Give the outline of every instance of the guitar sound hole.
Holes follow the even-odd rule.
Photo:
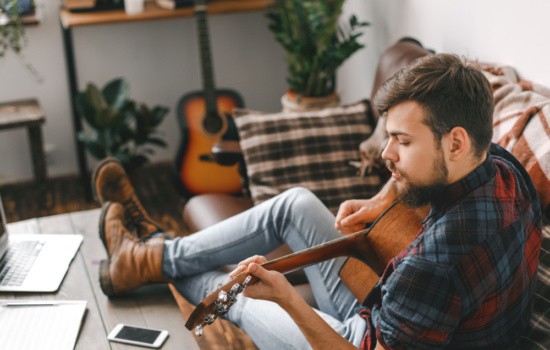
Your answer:
[[[215,134],[219,132],[222,128],[223,126],[223,122],[220,117],[208,117],[204,119],[203,124],[204,130],[208,132],[208,133]]]

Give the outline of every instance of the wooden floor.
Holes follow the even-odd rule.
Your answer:
[[[84,189],[77,175],[54,178],[50,179],[44,186],[29,182],[16,183],[0,185],[0,192],[6,211],[7,222],[13,222],[31,218],[84,210],[98,208],[99,204],[94,201],[89,202],[85,198]],[[133,175],[132,180],[137,193],[144,206],[151,216],[161,222],[166,229],[173,231],[179,235],[186,235],[190,233],[184,225],[181,219],[181,214],[187,199],[179,194],[174,183],[173,171],[170,163],[160,163],[146,166],[140,171]],[[197,340],[201,349],[221,349],[247,350],[257,349],[247,336],[238,328],[225,321],[218,321],[205,329],[205,335]],[[189,304],[181,306],[183,311],[189,313],[193,310],[193,306]]]

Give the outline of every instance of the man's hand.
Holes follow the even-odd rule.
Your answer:
[[[379,203],[372,200],[348,200],[342,203],[340,206],[336,217],[335,224],[336,229],[345,234],[350,234],[364,229],[367,224],[374,221],[379,215],[379,211],[381,214]]]
[[[359,145],[359,149],[361,158],[361,163],[359,172],[361,176],[365,176],[373,172],[375,168],[383,168],[384,164],[381,155],[388,141],[388,136],[386,130],[386,118],[379,118],[375,130],[368,139],[364,141]]]
[[[272,301],[281,305],[290,300],[296,292],[292,286],[284,276],[284,275],[276,271],[267,270],[260,265],[268,260],[262,256],[253,256],[239,263],[239,265],[234,271],[230,273],[230,276],[234,276],[244,272],[258,278],[259,282],[248,286],[242,294],[246,296],[255,299],[260,299]]]
[[[360,200],[355,199],[346,201],[341,204],[337,213],[335,223],[335,228],[345,234],[350,234],[363,229],[366,224],[374,222],[395,200],[396,196],[390,179],[384,186],[381,191],[370,199]]]
[[[336,349],[357,349],[327,324],[305,301],[281,273],[274,271],[267,270],[260,265],[267,261],[263,256],[255,256],[242,261],[239,265],[229,276],[234,276],[244,272],[254,276],[260,280],[257,283],[249,286],[244,290],[243,294],[248,297],[256,299],[262,299],[272,301],[278,303],[289,315],[300,329],[313,349],[327,350]]]

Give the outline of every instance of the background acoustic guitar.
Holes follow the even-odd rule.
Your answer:
[[[283,273],[288,272],[329,259],[344,256],[350,257],[339,272],[339,276],[359,301],[363,303],[378,281],[388,263],[397,255],[408,247],[418,234],[422,226],[421,222],[427,215],[429,208],[425,207],[414,209],[407,207],[400,203],[394,203],[367,229],[337,239],[311,248],[272,260],[261,265],[265,268]],[[236,296],[248,285],[256,283],[257,279],[242,272],[232,280],[210,294],[199,303],[187,321],[185,326],[190,330],[195,329],[195,335],[202,335],[203,327],[212,323],[220,316],[224,315],[236,300]]]
[[[238,171],[238,164],[227,166],[221,165],[213,161],[210,155],[212,147],[216,142],[229,140],[238,141],[238,133],[234,122],[230,116],[234,107],[244,107],[242,97],[235,91],[228,89],[215,89],[214,78],[207,23],[207,8],[204,0],[195,0],[194,10],[197,21],[203,84],[203,91],[197,91],[186,94],[180,99],[177,109],[178,120],[181,130],[182,140],[175,161],[178,183],[183,191],[192,194],[209,193],[238,193],[241,189],[241,178]]]

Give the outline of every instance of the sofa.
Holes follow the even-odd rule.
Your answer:
[[[550,248],[550,92],[538,85],[520,79],[511,68],[479,62],[471,62],[480,67],[491,83],[496,101],[494,132],[495,136],[494,141],[509,149],[524,165],[535,181],[545,212],[545,221],[537,287],[531,327],[522,340],[522,349],[550,349]],[[266,193],[254,196],[255,186],[262,190],[266,183],[254,184],[254,170],[250,170],[247,179],[248,193],[253,195],[202,194],[190,198],[183,211],[183,219],[188,228],[193,232],[207,227],[250,208],[262,200]],[[378,63],[371,99],[383,82],[401,68],[416,58],[429,54],[433,51],[424,48],[419,42],[412,38],[403,38],[383,52]],[[315,302],[304,274],[299,271],[287,276],[309,303],[314,306]],[[379,116],[369,108],[368,101],[363,101],[367,123],[371,126],[370,133],[375,129]],[[365,179],[378,188],[384,183],[386,174],[380,172],[375,178]],[[289,247],[283,246],[268,255],[268,259],[290,253]],[[253,156],[244,154],[244,158],[238,159],[245,169],[256,160]],[[368,157],[365,142],[356,143],[357,152],[362,153],[363,158]],[[380,136],[375,133],[366,138],[371,140],[371,144],[381,144]],[[275,192],[266,195],[273,195],[285,189],[277,184]],[[176,299],[181,297],[174,288],[172,290]],[[327,198],[327,205],[330,209],[331,198]],[[286,185],[304,185],[301,182]],[[323,196],[327,192],[322,190],[318,192]],[[244,127],[240,127],[239,131],[246,131]],[[241,145],[247,142],[241,139]],[[310,183],[305,181],[305,188]]]

